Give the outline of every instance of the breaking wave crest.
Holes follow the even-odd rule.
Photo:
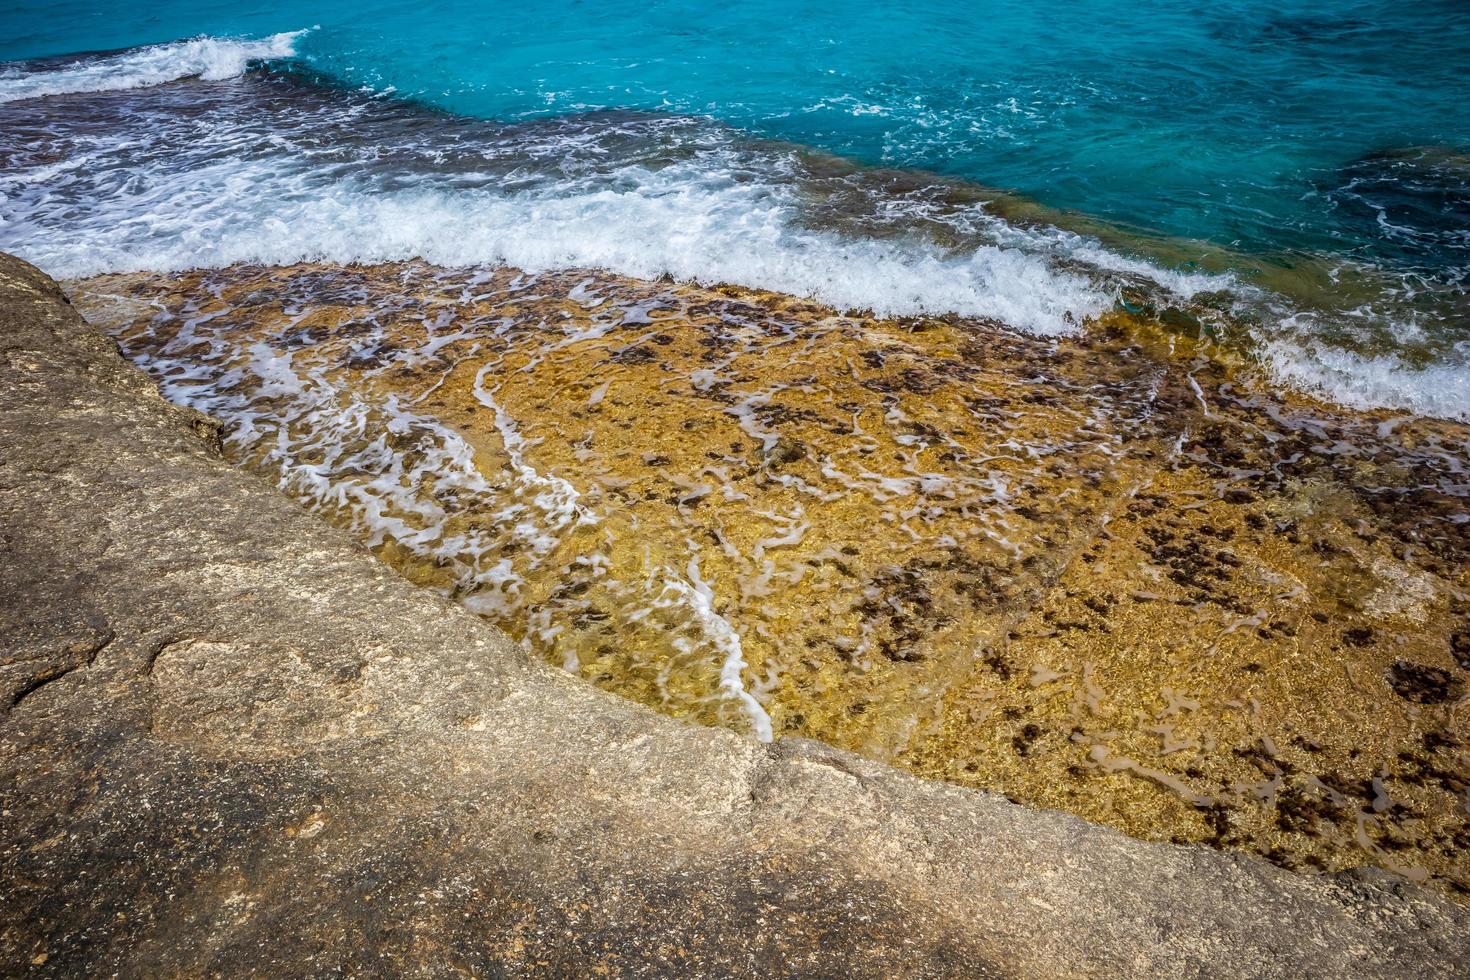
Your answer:
[[[75,61],[56,67],[27,70],[12,68],[0,71],[0,103],[59,95],[145,88],[187,78],[218,80],[238,76],[253,62],[291,57],[295,52],[295,43],[306,31],[276,34],[256,41],[203,37],[143,47],[112,55]]]
[[[292,181],[225,173],[175,189],[150,208],[145,230],[127,217],[133,202],[117,201],[93,221],[74,222],[65,239],[33,244],[23,250],[54,274],[71,278],[112,271],[177,270],[242,263],[288,264],[300,261],[363,263],[419,258],[444,266],[507,264],[532,272],[589,266],[649,280],[664,275],[705,284],[726,282],[809,297],[839,308],[871,310],[881,315],[957,314],[996,319],[1024,331],[1051,335],[1072,332],[1086,319],[1113,306],[1112,291],[1080,274],[1055,270],[1044,257],[990,244],[964,254],[947,255],[918,243],[867,241],[798,227],[772,188],[704,186],[693,174],[687,183],[674,173],[625,173],[623,188],[509,195],[487,190],[410,189],[384,193],[346,186],[315,194],[293,191]]]

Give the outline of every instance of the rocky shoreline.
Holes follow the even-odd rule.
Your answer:
[[[6,449],[0,463],[0,629],[5,713],[0,724],[0,970],[9,975],[397,975],[494,974],[982,976],[1455,976],[1470,958],[1470,913],[1444,897],[1378,871],[1305,876],[1238,854],[1136,840],[1062,813],[1017,806],[996,795],[925,780],[799,737],[767,745],[722,729],[684,725],[590,686],[524,653],[481,619],[396,575],[354,541],[219,456],[219,430],[207,417],[172,406],[31,266],[0,258],[0,429]]]
[[[1470,425],[1323,405],[1272,388],[1185,317],[1118,311],[1074,337],[1044,340],[960,317],[881,319],[759,290],[637,280],[593,270],[452,269],[411,262],[360,267],[324,263],[107,276],[70,284],[76,303],[178,402],[211,414],[225,426],[224,455],[353,535],[403,576],[459,600],[554,665],[662,712],[767,738],[802,735],[928,776],[1069,812],[1141,838],[1240,849],[1293,869],[1335,872],[1370,863],[1461,896],[1470,894],[1470,752],[1463,724],[1470,558]]]

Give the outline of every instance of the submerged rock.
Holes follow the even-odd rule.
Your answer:
[[[1277,394],[1151,319],[1117,315],[1074,339],[1041,342],[961,318],[908,322],[847,315],[773,294],[642,282],[584,270],[531,277],[515,270],[443,270],[412,263],[365,269],[314,266],[112,278],[78,285],[77,295],[177,400],[219,415],[230,428],[225,453],[355,534],[410,579],[458,598],[556,665],[673,715],[750,732],[804,734],[928,775],[1077,814],[1152,840],[1190,840],[1254,852],[1293,867],[1339,870],[1370,862],[1460,893],[1470,889],[1465,800],[1443,781],[1423,781],[1422,726],[1454,727],[1458,687],[1436,700],[1395,696],[1393,665],[1401,659],[1448,672],[1470,574],[1470,426],[1344,411]],[[1279,812],[1290,794],[1326,801],[1325,780],[1381,781],[1384,807],[1330,806],[1307,834]],[[1470,776],[1470,755],[1455,750],[1432,766]],[[658,357],[610,362],[610,353],[648,346]],[[354,357],[364,345],[391,353],[370,363]]]
[[[1389,671],[1390,684],[1397,695],[1408,700],[1424,704],[1440,704],[1459,698],[1463,691],[1463,687],[1449,670],[1427,666],[1423,664],[1400,660],[1393,664]]]

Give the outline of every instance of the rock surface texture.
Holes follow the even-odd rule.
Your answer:
[[[763,745],[726,731],[684,725],[597,690],[529,657],[469,612],[412,585],[261,481],[222,462],[212,422],[170,405],[29,265],[0,257],[0,971],[8,975],[399,975],[1286,976],[1453,976],[1470,964],[1470,913],[1437,895],[1379,873],[1310,877],[1211,849],[1143,843],[1066,815],[1015,806],[995,796],[916,778],[803,739]]]

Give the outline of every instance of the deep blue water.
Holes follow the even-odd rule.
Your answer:
[[[897,213],[912,231],[935,216],[921,179],[867,179],[855,224],[817,213],[835,192],[807,170],[830,165],[758,146],[762,137],[838,154],[870,167],[917,169],[1015,192],[1064,228],[1103,237],[1110,274],[1133,275],[1135,258],[1168,275],[1205,267],[1267,292],[1245,317],[1285,381],[1323,388],[1349,402],[1392,404],[1444,414],[1470,414],[1470,134],[1470,4],[1460,0],[1321,0],[1317,2],[1109,0],[962,3],[640,2],[486,4],[459,1],[229,4],[169,1],[140,5],[26,2],[0,11],[0,60],[22,62],[0,74],[0,127],[57,142],[49,156],[83,153],[77,134],[91,119],[122,133],[143,114],[182,142],[172,156],[109,158],[111,167],[146,167],[194,182],[227,154],[268,195],[303,254],[368,258],[302,232],[295,212],[326,222],[326,203],[350,192],[379,210],[410,184],[434,196],[473,191],[479,208],[517,194],[517,166],[489,167],[473,187],[430,166],[364,181],[344,171],[325,176],[297,157],[257,172],[242,134],[268,142],[266,119],[285,133],[340,127],[339,144],[380,144],[433,161],[444,157],[431,128],[455,132],[455,145],[516,138],[464,123],[586,118],[591,109],[639,110],[671,123],[630,137],[643,148],[629,158],[591,123],[573,142],[596,146],[571,183],[550,184],[548,158],[571,152],[544,127],[525,130],[538,202],[561,201],[536,213],[572,236],[574,220],[635,222],[667,246],[674,220],[692,255],[567,246],[556,254],[633,271],[750,279],[892,311],[947,307],[1010,319],[1023,329],[1051,329],[1093,313],[1128,284],[1100,283],[1091,246],[1015,239],[994,227],[938,236],[940,253],[889,255],[893,229],[874,230]],[[273,116],[287,96],[208,91],[182,98],[167,85],[88,94],[86,78],[136,78],[138,62],[66,57],[200,37],[255,39],[310,28],[299,38],[255,51],[273,65],[340,93],[314,121]],[[25,180],[0,189],[0,246],[31,251],[63,273],[167,263],[158,243],[136,235],[84,262],[59,217],[119,212],[103,186],[53,179],[0,128],[0,147]],[[173,47],[154,54],[145,82],[200,74],[222,82],[238,74],[217,51],[189,54]],[[893,295],[831,285],[876,256],[910,270]],[[729,269],[718,264],[731,248],[758,249],[795,226],[831,233]],[[393,227],[392,253],[472,260],[476,254],[412,247],[413,217],[374,215],[371,228]],[[1049,272],[1026,269],[985,252],[985,262],[956,263],[956,247],[1046,253]],[[1050,297],[1031,309],[1020,295],[969,301],[1008,274]],[[485,213],[485,259],[527,260],[488,232],[528,218]],[[163,227],[185,221],[171,195],[127,212],[143,227],[153,205]],[[195,140],[191,99],[237,128]],[[703,225],[663,214],[680,193]],[[765,230],[740,239],[742,205]],[[753,184],[775,189],[744,201],[736,191]],[[624,194],[625,208],[601,207],[605,193]],[[836,240],[839,252],[798,268]],[[710,122],[684,131],[674,124],[691,116]],[[938,219],[955,224],[951,192]],[[592,180],[597,153],[614,162]],[[95,137],[85,145],[92,166],[100,164]],[[691,153],[705,162],[676,178]],[[1184,299],[1211,291],[1195,282]],[[989,212],[1012,215],[1014,200]]]

